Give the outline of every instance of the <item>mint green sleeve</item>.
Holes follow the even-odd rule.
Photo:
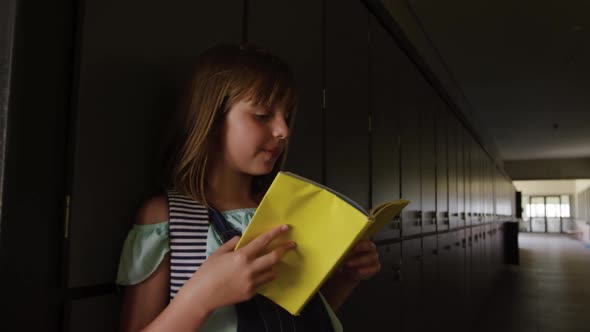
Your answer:
[[[170,249],[169,246],[168,221],[160,223],[140,225],[134,224],[125,241],[120,259],[116,283],[120,285],[135,285],[145,280],[154,272]]]

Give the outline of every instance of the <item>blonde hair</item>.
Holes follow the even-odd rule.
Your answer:
[[[182,194],[192,198],[208,206],[205,190],[205,180],[207,176],[207,162],[216,138],[227,111],[237,102],[243,100],[251,101],[253,104],[270,108],[280,105],[290,116],[289,122],[293,121],[297,100],[295,85],[292,74],[287,65],[276,56],[261,48],[253,45],[223,45],[213,46],[199,56],[184,104],[179,115],[172,151],[171,162],[169,166],[169,185]],[[259,198],[264,194],[277,173],[282,167],[286,158],[287,148],[279,157],[272,171],[268,174],[253,177],[252,194]]]

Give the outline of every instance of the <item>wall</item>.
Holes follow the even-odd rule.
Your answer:
[[[573,179],[590,178],[590,158],[578,158],[576,159],[550,159],[528,160],[510,160],[504,162],[504,168],[511,178],[515,180],[532,180],[555,179]]]
[[[576,192],[577,184],[577,180],[523,180],[519,181],[512,181],[517,191],[521,191],[523,195],[539,195],[562,194],[569,194],[574,195]]]

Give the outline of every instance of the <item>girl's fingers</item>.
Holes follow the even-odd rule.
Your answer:
[[[273,268],[269,270],[265,271],[256,276],[254,280],[255,285],[259,286],[269,282],[275,279],[276,277],[276,273]]]
[[[380,269],[380,265],[375,265],[377,266],[373,266],[361,268],[355,271],[356,277],[360,279],[364,279],[369,278],[376,274]]]
[[[374,264],[379,262],[379,257],[377,253],[375,251],[375,253],[359,255],[351,257],[350,258],[346,260],[345,265],[346,267],[350,268],[367,265]]]
[[[280,225],[262,234],[257,237],[251,242],[242,248],[245,254],[249,257],[257,257],[259,253],[263,251],[266,247],[269,244],[277,237],[282,234],[288,231],[291,228],[287,225]]]
[[[238,236],[234,236],[234,237],[219,247],[216,251],[217,252],[221,253],[226,252],[230,252],[234,250],[236,246],[240,239],[240,237]]]
[[[289,242],[281,245],[274,250],[269,253],[262,256],[258,258],[254,261],[252,266],[254,271],[263,271],[268,269],[272,267],[277,264],[284,255],[290,250],[294,249],[296,246],[295,242]]]
[[[371,251],[375,249],[376,247],[374,243],[372,241],[368,240],[361,240],[355,245],[351,251],[351,253],[356,253],[360,252]]]

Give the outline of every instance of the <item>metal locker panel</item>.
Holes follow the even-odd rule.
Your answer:
[[[401,312],[402,308],[401,287],[401,243],[381,245],[377,248],[379,254],[382,267],[380,272],[371,279],[367,281],[361,282],[349,298],[343,305],[339,311],[339,315],[343,325],[347,331],[378,331],[386,329],[395,329],[401,325]]]
[[[469,141],[469,145],[470,155],[469,159],[470,179],[470,187],[471,209],[471,220],[472,224],[479,224],[480,200],[480,184],[479,179],[478,156],[478,148],[477,144],[474,139],[470,135]]]
[[[484,213],[484,222],[492,222],[492,212],[491,204],[493,200],[493,194],[491,178],[491,161],[488,157],[484,151],[484,186],[485,200],[484,204],[485,208]]]
[[[398,82],[394,90],[395,96],[398,101],[396,105],[403,116],[401,131],[401,196],[412,202],[404,209],[402,221],[402,235],[409,235],[416,234],[426,230],[434,231],[436,226],[432,224],[435,210],[434,201],[435,197],[434,184],[434,162],[433,158],[434,152],[434,120],[432,112],[433,102],[436,97],[435,92],[405,56],[401,55],[394,58],[396,65],[396,75]],[[426,226],[423,230],[422,224]]]
[[[468,226],[472,224],[473,212],[473,201],[474,199],[472,191],[472,181],[473,183],[472,175],[473,173],[471,165],[472,154],[471,143],[471,137],[467,130],[463,128],[463,155],[464,189],[465,219],[465,225]]]
[[[465,246],[464,248],[465,268],[466,294],[467,292],[465,301],[467,306],[465,311],[465,315],[471,317],[474,304],[474,300],[476,296],[475,290],[477,285],[473,282],[476,276],[474,272],[474,267],[476,266],[476,262],[474,256],[474,243],[473,241],[474,227],[470,227],[465,229]]]
[[[421,113],[421,132],[420,159],[421,189],[422,211],[422,232],[427,233],[436,231],[436,166],[435,107],[438,96],[436,96],[432,90],[428,91],[433,93],[428,93],[429,103],[423,106]]]
[[[463,293],[464,264],[463,259],[464,254],[460,238],[456,232],[439,234],[439,247],[440,251],[439,262],[439,273],[441,280],[441,284],[439,292],[441,294],[439,303],[440,311],[441,330],[457,330],[462,323]]]
[[[442,285],[439,276],[439,252],[437,235],[432,235],[423,238],[422,241],[423,248],[422,273],[422,301],[423,305],[421,310],[424,316],[433,318],[424,321],[422,328],[423,331],[431,331],[439,326],[439,304],[441,300],[439,290]]]
[[[66,306],[69,307],[69,315],[70,319],[66,323],[65,330],[74,332],[79,331],[92,332],[115,331],[119,331],[119,324],[121,308],[120,301],[121,293],[115,293],[88,298],[73,300],[66,303]]]
[[[298,106],[294,125],[290,134],[288,158],[284,169],[293,172],[322,183],[323,161],[322,143],[323,139],[323,49],[322,41],[323,35],[323,13],[322,2],[316,1],[281,2],[266,0],[248,2],[248,41],[263,46],[280,56],[290,67],[293,71],[299,93]]]
[[[471,243],[471,272],[470,279],[471,277],[470,286],[471,286],[470,293],[470,306],[473,310],[481,305],[482,296],[483,292],[482,273],[483,266],[482,265],[482,251],[480,237],[480,226],[472,226]]]
[[[451,202],[451,194],[449,150],[449,141],[448,124],[451,115],[445,103],[441,101],[435,112],[436,128],[435,127],[436,139],[436,197],[437,231],[448,230],[450,225],[449,206]]]
[[[420,331],[423,325],[422,298],[422,246],[420,238],[402,242],[402,288],[403,298],[402,317],[403,331]]]
[[[493,278],[494,278],[493,267],[492,263],[493,259],[492,256],[493,254],[491,244],[490,232],[491,226],[487,223],[483,228],[482,237],[483,241],[484,253],[484,261],[485,267],[484,271],[485,281],[485,294],[489,294],[491,290]]]
[[[372,150],[372,162],[371,175],[372,186],[371,199],[373,207],[388,200],[400,198],[400,156],[399,139],[400,115],[398,110],[395,106],[396,100],[392,92],[397,82],[395,63],[390,60],[400,51],[394,40],[375,18],[371,16],[370,25],[370,34],[371,38],[370,49],[370,91]],[[374,237],[376,241],[400,237],[400,217],[388,225]]]
[[[455,317],[453,319],[453,326],[459,331],[468,331],[470,326],[468,320],[463,319],[468,305],[468,285],[466,265],[466,247],[465,230],[464,229],[449,233],[454,244],[455,251],[453,255],[453,265],[455,270],[453,274],[453,291],[454,299],[451,301]]]
[[[456,139],[457,167],[457,208],[458,220],[457,224],[459,228],[465,226],[466,218],[466,205],[465,198],[466,200],[465,187],[465,158],[464,139],[465,141],[463,125],[457,120],[456,123]]]
[[[401,126],[401,196],[411,202],[402,212],[402,233],[404,236],[422,233],[422,208],[421,193],[420,162],[420,133],[418,129],[420,124],[419,109],[414,110],[416,111],[403,112],[404,116],[403,126]]]
[[[460,158],[459,160],[458,137],[458,128],[459,124],[453,114],[449,112],[447,120],[447,146],[448,152],[447,156],[448,166],[448,205],[449,209],[448,213],[449,227],[451,229],[458,228],[460,219],[459,208],[459,189],[460,185],[459,176],[460,178],[459,170]]]
[[[350,0],[343,1],[327,0],[326,5],[326,120],[325,124],[326,146],[326,184],[354,200],[365,208],[369,208],[369,146],[368,77],[368,11],[361,2]]]
[[[436,304],[438,308],[437,312],[434,317],[440,324],[440,330],[445,331],[450,330],[453,326],[453,318],[456,317],[452,303],[456,295],[455,292],[455,282],[454,277],[455,273],[454,260],[453,256],[458,250],[454,245],[451,237],[451,233],[438,233],[438,246],[439,252],[438,259],[439,283],[436,291],[439,295],[439,299]]]
[[[472,147],[474,152],[473,156],[473,163],[474,173],[473,175],[474,179],[473,186],[475,201],[475,209],[474,207],[475,216],[474,221],[480,225],[482,221],[481,219],[482,205],[482,194],[481,161],[481,152],[479,144],[475,141],[474,137]]]
[[[143,1],[134,0],[122,2],[110,1],[85,1],[80,35],[84,37],[80,52],[79,84],[77,88],[75,136],[74,141],[71,202],[69,231],[68,286],[75,287],[114,282],[122,243],[141,203],[159,190],[162,160],[159,155],[164,137],[165,125],[179,102],[181,87],[197,55],[217,41],[239,42],[241,37],[242,2],[228,1],[203,2],[177,1],[164,5],[159,1]]]

